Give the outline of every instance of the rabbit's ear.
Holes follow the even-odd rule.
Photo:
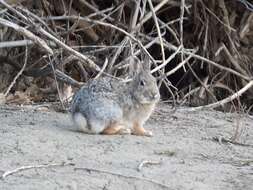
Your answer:
[[[144,69],[142,64],[138,58],[136,57],[134,57],[130,59],[129,64],[130,62],[129,66],[130,64],[129,70],[130,68],[130,73],[131,77],[133,77],[137,75],[138,73]]]
[[[146,54],[144,55],[143,56],[142,69],[146,71],[150,71],[151,65],[150,59]]]

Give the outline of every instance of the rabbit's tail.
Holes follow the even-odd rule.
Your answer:
[[[87,133],[89,133],[89,131],[87,121],[85,117],[80,113],[74,113],[72,116],[72,118],[74,122],[76,130]]]

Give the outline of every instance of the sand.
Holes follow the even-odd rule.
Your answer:
[[[253,189],[253,119],[249,116],[206,110],[191,112],[186,108],[178,108],[174,114],[168,105],[160,104],[145,126],[145,128],[153,131],[154,137],[144,137],[129,135],[116,135],[112,136],[83,134],[71,130],[72,124],[68,114],[44,110],[35,106],[18,107],[0,106],[0,175],[4,175],[10,170],[10,174],[0,180],[0,190],[36,190],[67,189],[71,190],[86,189],[116,190],[120,189],[135,190],[144,189],[157,190],[161,189],[186,190],[248,190]],[[236,144],[221,142],[222,138],[229,139],[234,135],[238,124],[240,136],[237,141],[242,144]],[[220,142],[213,139],[215,136]]]

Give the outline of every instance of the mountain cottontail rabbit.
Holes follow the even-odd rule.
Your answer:
[[[86,85],[81,88],[74,96],[71,109],[72,114],[72,118],[78,130],[86,133],[105,134],[130,134],[146,136],[152,136],[152,132],[144,129],[143,125],[150,116],[154,108],[160,97],[159,90],[155,78],[151,75],[149,67],[139,63],[132,81],[126,83],[110,77],[102,77],[92,80]]]

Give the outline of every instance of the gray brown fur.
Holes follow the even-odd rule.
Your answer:
[[[73,121],[78,128],[78,130],[88,133],[102,133],[107,128],[115,124],[122,126],[122,129],[132,128],[135,123],[138,127],[142,127],[147,119],[149,118],[154,108],[160,97],[159,90],[157,86],[155,78],[150,73],[149,69],[141,68],[135,75],[132,81],[126,83],[109,77],[102,77],[90,81],[87,85],[82,87],[74,96],[71,109]],[[151,133],[147,133],[147,135],[151,135]]]

